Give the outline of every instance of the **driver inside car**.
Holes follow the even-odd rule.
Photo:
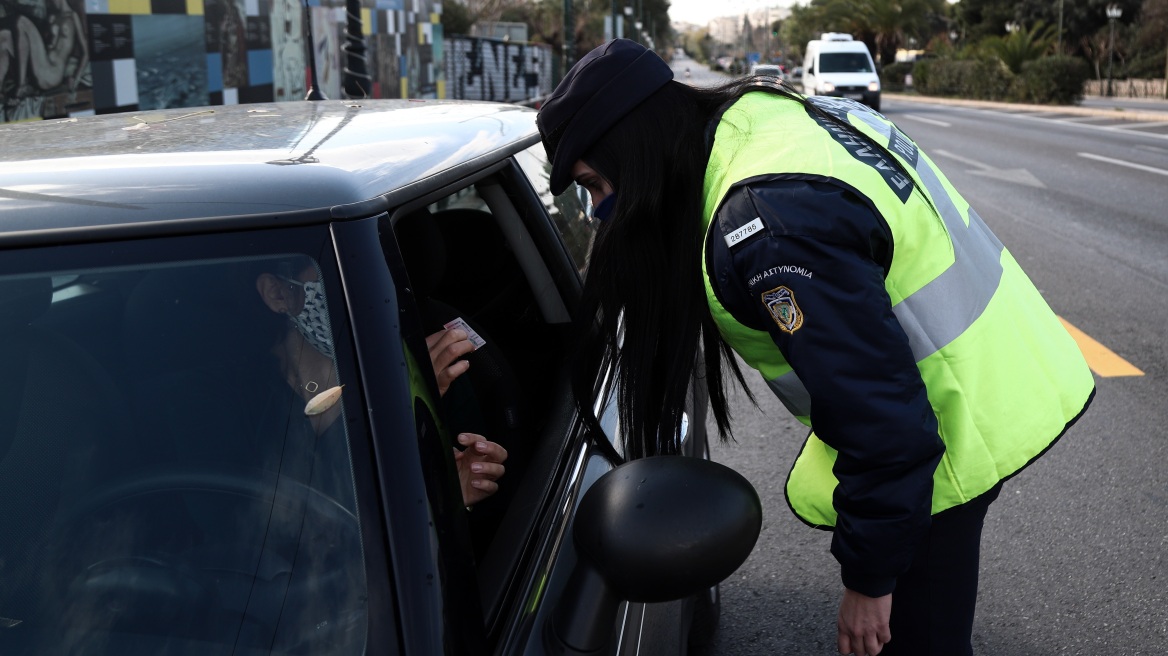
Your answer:
[[[306,417],[318,437],[324,437],[336,423],[340,408],[338,392],[329,392],[339,386],[333,361],[333,345],[323,290],[316,268],[310,262],[297,268],[296,272],[263,271],[255,280],[256,289],[265,306],[272,312],[288,317],[271,350],[281,374],[291,390],[304,401],[311,414]],[[464,504],[469,507],[498,492],[498,479],[504,474],[507,451],[500,445],[474,433],[461,433],[456,437],[465,450],[455,449],[455,460]],[[459,358],[474,349],[465,331],[453,329],[441,331],[429,336],[426,341],[440,394],[444,394],[452,382],[468,370],[469,364]],[[325,442],[343,443],[342,438]]]

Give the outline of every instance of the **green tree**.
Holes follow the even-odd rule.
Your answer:
[[[818,10],[808,5],[797,5],[792,6],[790,16],[783,23],[780,29],[780,35],[783,41],[789,45],[790,55],[797,60],[802,59],[807,42],[818,37],[821,30],[818,23]]]
[[[564,0],[506,0],[507,6],[500,13],[504,20],[528,23],[531,41],[550,44],[557,54],[562,53],[564,26]],[[572,0],[574,59],[578,58],[603,42],[605,35],[605,19],[612,14],[613,0]],[[675,39],[669,20],[667,0],[619,0],[616,7],[627,20],[628,14],[624,14],[626,6],[632,9],[632,21],[642,21],[642,31],[650,36],[657,51],[667,58],[672,51]],[[624,36],[646,43],[646,39],[636,31],[632,25],[626,23]]]
[[[876,48],[874,52],[881,63],[885,65],[894,63],[897,50],[907,44],[911,39],[922,45],[928,41],[927,27],[932,23],[931,18],[944,12],[944,0],[869,0],[858,4],[865,29],[873,35]]]
[[[1132,39],[1133,56],[1127,71],[1131,77],[1142,78],[1161,78],[1168,74],[1168,0],[1144,0],[1140,10],[1140,20],[1135,25],[1135,33]]]
[[[968,41],[975,42],[989,36],[999,36],[1006,33],[1005,25],[1011,22],[1023,25],[1033,25],[1040,21],[1056,28],[1055,40],[1058,40],[1057,28],[1061,3],[1063,21],[1062,42],[1064,54],[1086,54],[1081,47],[1085,40],[1089,41],[1101,28],[1107,27],[1106,6],[1115,3],[1123,10],[1120,25],[1137,24],[1140,15],[1141,0],[982,0],[962,0],[954,6],[960,27]]]
[[[444,35],[468,35],[474,20],[467,6],[455,0],[449,0],[443,3],[443,9],[440,22],[442,26]]]
[[[898,50],[912,39],[921,44],[928,42],[934,25],[943,24],[946,10],[945,0],[812,0],[808,6],[797,5],[793,7],[791,16],[783,25],[788,42],[800,46],[823,32],[843,32],[867,43],[881,64],[892,63]]]
[[[1028,29],[1020,28],[1004,36],[990,36],[981,41],[981,50],[999,59],[1016,75],[1021,73],[1023,64],[1029,61],[1035,60],[1053,51],[1055,39],[1054,27],[1039,22]]]

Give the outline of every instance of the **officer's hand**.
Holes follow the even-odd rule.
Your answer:
[[[475,350],[474,346],[469,340],[467,333],[460,329],[444,330],[431,334],[426,339],[427,347],[438,385],[440,395],[444,395],[452,382],[469,369],[470,363],[459,358]]]
[[[840,654],[853,654],[857,656],[875,656],[881,652],[885,643],[891,640],[889,624],[892,598],[891,594],[876,598],[869,597],[846,588],[839,610],[837,624],[838,629],[837,646]]]

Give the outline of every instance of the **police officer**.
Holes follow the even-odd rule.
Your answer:
[[[791,508],[805,523],[834,531],[831,549],[840,564],[844,590],[836,630],[840,654],[970,654],[982,522],[1002,483],[1046,451],[1085,410],[1095,392],[1093,378],[1073,340],[1007,250],[916,144],[882,115],[843,98],[803,97],[773,79],[745,78],[708,90],[674,82],[671,70],[656,54],[631,41],[617,39],[594,49],[572,68],[541,108],[537,121],[551,164],[552,192],[561,193],[574,181],[589,192],[601,225],[592,250],[581,318],[576,383],[582,405],[602,369],[613,365],[628,457],[674,452],[688,381],[696,365],[704,368],[714,417],[724,440],[730,429],[723,374],[743,379],[733,354],[760,373],[789,410],[812,429],[787,478],[786,493]]]

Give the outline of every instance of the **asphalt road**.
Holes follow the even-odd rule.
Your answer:
[[[1019,112],[1013,108],[962,108],[887,97],[882,110],[933,158],[1025,268],[1056,313],[1116,356],[1144,374],[1112,377],[1106,361],[1097,361],[1097,397],[1087,415],[1046,455],[1009,482],[987,516],[974,644],[978,656],[1121,655],[1160,654],[1168,642],[1168,361],[1164,326],[1168,324],[1168,124],[1061,115],[1059,111]],[[750,377],[758,408],[735,391],[735,443],[713,446],[713,457],[741,471],[757,487],[764,504],[764,528],[751,558],[722,585],[722,619],[709,653],[728,655],[835,655],[835,619],[841,589],[836,562],[828,552],[830,534],[805,527],[787,509],[782,490],[786,473],[806,434],[755,375]],[[673,62],[680,80],[688,63],[693,84],[708,84],[724,79],[690,62]]]

